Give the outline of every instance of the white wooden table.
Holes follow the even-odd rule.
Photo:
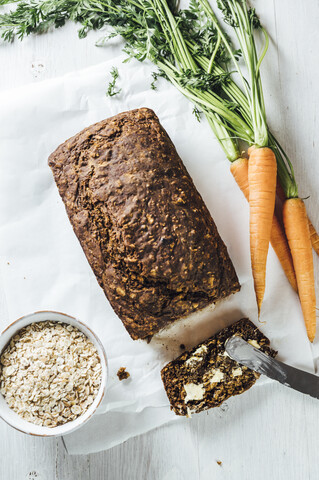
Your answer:
[[[317,480],[319,476],[319,402],[275,384],[269,384],[264,387],[256,387],[240,397],[230,400],[224,409],[165,426],[105,452],[86,456],[67,456],[61,440],[31,438],[13,430],[0,421],[0,479],[13,480],[31,479],[54,480],[214,480],[264,480],[272,478],[278,480]],[[319,59],[318,55],[319,35],[319,0],[303,2],[296,0],[267,1],[255,0],[256,7],[271,36],[270,52],[264,67],[264,81],[272,107],[268,109],[272,126],[293,158],[301,196],[311,196],[307,203],[310,214],[315,224],[319,227],[318,192],[312,190],[312,176],[319,174],[318,152],[319,154],[317,113],[319,102]],[[75,26],[69,26],[44,36],[29,38],[23,42],[0,46],[1,72],[1,88],[6,89],[56,76],[103,61],[108,55],[107,49],[94,47],[94,41],[100,34],[90,34],[86,40],[78,40]],[[231,434],[236,430],[242,433],[242,442],[234,444]]]

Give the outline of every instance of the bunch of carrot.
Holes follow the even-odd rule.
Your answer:
[[[243,192],[250,205],[250,240],[251,260],[258,311],[259,316],[265,290],[266,268],[267,255],[270,241],[273,246],[290,283],[299,296],[307,332],[310,342],[314,340],[316,329],[316,302],[312,245],[318,254],[319,238],[307,215],[305,204],[298,196],[297,188],[293,175],[283,180],[283,190],[277,180],[277,160],[269,139],[262,90],[259,68],[268,46],[268,35],[261,26],[253,11],[247,7],[246,0],[220,0],[219,4],[224,12],[227,21],[234,27],[249,74],[250,91],[248,95],[255,141],[248,150],[249,160],[245,158],[239,158],[231,164],[231,171],[237,183]],[[257,24],[266,37],[266,45],[259,60],[257,55],[254,39],[254,30]],[[283,203],[282,212],[284,230],[275,212],[276,192],[280,192]],[[205,4],[207,0],[199,0]]]
[[[274,210],[276,195],[276,165],[274,161],[275,155],[271,149],[264,147],[256,149],[249,155],[249,160],[242,157],[231,164],[231,171],[238,185],[250,204],[250,229],[251,259],[258,310],[259,314],[264,294],[265,288],[266,262],[269,244],[270,241],[279,259],[289,281],[294,290],[299,294],[302,309],[309,340],[313,342],[316,331],[316,302],[312,246],[318,255],[319,236],[308,218],[304,201],[298,197],[284,198],[282,213],[283,213],[284,230]]]

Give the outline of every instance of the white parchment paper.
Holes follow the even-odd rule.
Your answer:
[[[0,152],[0,303],[2,327],[23,315],[38,310],[49,309],[61,311],[75,316],[93,327],[105,345],[108,358],[110,375],[106,397],[98,412],[87,425],[64,438],[69,453],[87,453],[109,448],[133,436],[177,418],[171,413],[160,377],[160,367],[181,353],[180,344],[191,347],[223,327],[246,315],[257,324],[257,314],[250,268],[247,203],[231,177],[228,164],[206,121],[198,123],[192,112],[192,105],[164,80],[160,81],[158,92],[150,89],[152,66],[135,62],[122,64],[123,56],[118,56],[111,61],[56,79],[5,92],[0,95],[1,114],[0,121],[1,147]],[[132,340],[113,311],[97,283],[70,225],[47,162],[48,155],[62,142],[86,126],[122,111],[143,106],[153,108],[170,136],[211,213],[227,246],[242,286],[241,292],[217,305],[176,324],[153,339],[151,343]],[[269,337],[281,360],[312,372],[314,356],[307,339],[298,300],[288,283],[272,250],[270,250],[267,273],[267,289],[263,306],[261,330]],[[111,98],[105,96],[110,69],[114,65],[118,67],[120,74],[118,84],[122,89],[121,96]],[[130,379],[120,383],[115,373],[122,365],[130,372]]]

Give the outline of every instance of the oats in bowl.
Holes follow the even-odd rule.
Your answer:
[[[75,327],[61,322],[43,321],[27,325],[16,333],[1,354],[0,363],[0,391],[9,406],[25,420],[39,426],[52,427],[59,426],[76,419],[87,411],[97,395],[101,384],[102,372],[101,362],[97,349],[85,334]]]

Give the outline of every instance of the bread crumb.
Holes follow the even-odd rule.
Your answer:
[[[218,460],[216,460],[216,463],[220,466],[222,466],[222,461]]]
[[[117,375],[118,377],[120,381],[121,381],[130,377],[130,376],[129,372],[126,371],[126,367],[122,367],[118,370]]]

